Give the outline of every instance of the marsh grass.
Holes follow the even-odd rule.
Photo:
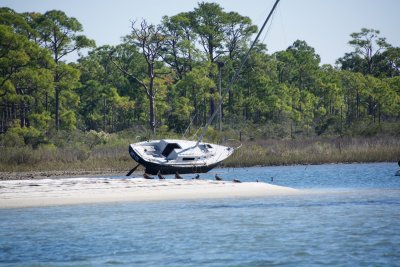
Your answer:
[[[45,148],[33,149],[28,147],[12,148],[6,148],[1,150],[0,171],[34,171],[57,170],[90,170],[94,171],[101,170],[125,170],[132,167],[134,163],[128,153],[127,146],[121,146],[109,147],[97,146],[91,150],[85,146],[71,148]]]
[[[224,162],[223,166],[230,167],[260,166],[281,165],[306,164],[339,163],[362,162],[397,162],[400,158],[400,139],[392,136],[386,137],[363,137],[291,139],[263,139],[243,141],[243,146]],[[131,141],[119,139],[108,143],[99,143],[92,147],[84,143],[76,143],[68,147],[42,146],[36,149],[28,147],[2,147],[0,153],[0,171],[7,172],[42,171],[56,170],[107,171],[105,172],[116,171],[124,172],[133,168],[136,164],[128,154],[128,145]]]
[[[250,166],[260,165],[264,166],[273,165],[314,164],[333,163],[368,162],[397,162],[400,158],[400,140],[394,137],[378,138],[369,138],[363,137],[349,138],[324,138],[284,140],[262,140],[244,143],[241,149],[237,150],[234,155],[225,161],[224,165],[229,167]]]

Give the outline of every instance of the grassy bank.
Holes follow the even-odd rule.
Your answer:
[[[336,163],[369,162],[397,162],[400,158],[400,140],[394,137],[380,138],[372,137],[374,138],[357,137],[359,138],[337,138],[290,140],[262,140],[251,142],[247,142],[230,158],[225,162],[225,166],[233,167],[263,165],[261,166],[278,165],[311,164]]]
[[[5,149],[2,159],[0,161],[0,171],[14,172],[23,171],[40,171],[53,170],[74,171],[78,170],[83,171],[115,171],[131,169],[135,163],[128,154],[128,145],[118,145],[113,147],[107,146],[99,146],[89,150],[86,148],[46,148],[32,149],[27,147],[23,148]]]
[[[392,136],[386,137],[362,137],[295,139],[263,139],[244,141],[242,147],[233,154],[229,159],[224,162],[224,166],[233,167],[282,165],[305,164],[339,163],[360,162],[397,162],[400,158],[400,139]],[[90,146],[82,143],[69,147],[44,146],[34,149],[26,147],[1,148],[0,171],[7,172],[52,171],[70,171],[125,172],[135,166],[135,162],[129,157],[128,148],[129,140],[121,139],[106,143],[100,143]]]

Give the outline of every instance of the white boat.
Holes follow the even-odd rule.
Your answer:
[[[156,174],[159,172],[162,174],[174,174],[177,172],[181,174],[190,173],[202,173],[207,172],[216,166],[231,155],[235,149],[231,147],[207,143],[198,143],[195,141],[168,139],[164,139],[160,140],[153,140],[130,144],[129,149],[129,153],[134,160],[145,167],[145,172],[151,174]]]

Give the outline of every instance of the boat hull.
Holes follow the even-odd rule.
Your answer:
[[[173,164],[158,164],[144,160],[130,145],[129,148],[129,154],[136,162],[145,167],[145,171],[146,173],[155,175],[159,172],[166,175],[170,174],[174,174],[177,172],[181,174],[198,173],[205,173],[218,166],[222,162],[218,162],[211,164],[206,165],[202,164],[201,165],[197,164],[184,164],[186,165],[181,164],[177,165]]]

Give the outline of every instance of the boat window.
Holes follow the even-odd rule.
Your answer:
[[[209,148],[213,148],[212,147],[210,144],[207,144],[208,149]]]
[[[169,154],[176,148],[182,148],[176,143],[170,143],[168,144],[167,144],[162,153],[163,156],[168,157]]]
[[[185,157],[181,159],[184,161],[190,161],[195,160],[195,158],[191,158]]]

